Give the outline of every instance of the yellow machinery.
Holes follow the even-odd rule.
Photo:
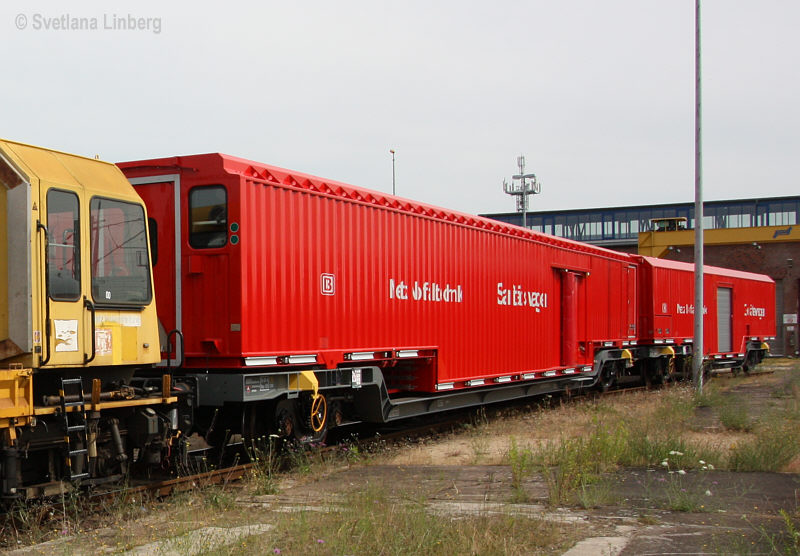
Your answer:
[[[101,366],[152,363],[160,360],[157,325],[148,252],[146,222],[143,204],[119,169],[114,164],[6,141],[0,141],[0,228],[6,231],[6,240],[0,247],[0,293],[0,322],[1,358],[34,368]]]
[[[170,441],[176,416],[169,414],[175,401],[168,376],[153,381],[157,386],[146,388],[130,384],[135,370],[150,367],[161,359],[144,204],[114,164],[0,139],[0,307],[0,421],[0,496],[9,497],[46,492],[47,488],[31,486],[70,479],[90,481],[122,474],[145,455],[149,465],[158,464]]]

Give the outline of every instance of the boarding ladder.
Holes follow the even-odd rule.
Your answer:
[[[85,400],[82,377],[76,378],[61,378],[61,388],[59,392],[60,400],[61,416],[63,420],[64,440],[64,453],[66,469],[71,481],[75,481],[89,477],[89,473],[84,471],[88,468],[88,428],[85,407]],[[75,467],[82,467],[83,472],[78,473],[74,472]],[[83,466],[73,465],[73,460],[82,462]],[[74,445],[82,446],[73,450]]]

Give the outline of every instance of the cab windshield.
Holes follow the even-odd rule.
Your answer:
[[[96,197],[90,202],[91,240],[92,294],[96,304],[122,304],[141,305],[149,303],[151,299],[151,289],[148,251],[144,212],[142,205],[109,199]]]

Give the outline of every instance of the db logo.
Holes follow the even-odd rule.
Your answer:
[[[327,273],[322,273],[320,277],[320,287],[322,295],[331,296],[335,295],[335,275]]]

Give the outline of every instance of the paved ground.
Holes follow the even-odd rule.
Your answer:
[[[320,507],[338,493],[379,485],[390,492],[407,494],[411,490],[426,497],[430,508],[437,513],[454,515],[480,512],[519,513],[561,522],[572,522],[584,529],[589,539],[567,553],[571,556],[582,554],[698,554],[739,553],[764,544],[762,532],[780,532],[784,526],[777,510],[797,507],[800,475],[783,473],[691,472],[681,476],[658,470],[623,470],[606,478],[618,503],[597,509],[549,508],[545,505],[547,486],[538,476],[531,477],[522,485],[532,502],[524,504],[512,504],[511,472],[507,466],[414,466],[371,465],[341,471],[307,485],[296,485],[277,495],[260,497],[243,503],[258,504],[265,508],[310,509]],[[693,512],[664,510],[669,506],[669,498],[683,490],[691,503],[704,506]]]

